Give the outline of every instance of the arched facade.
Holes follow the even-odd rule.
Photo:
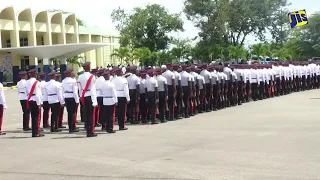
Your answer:
[[[29,8],[18,10],[11,6],[1,9],[0,10],[0,48],[5,48],[25,46],[35,46],[59,44],[93,42],[103,42],[103,36],[110,36],[110,34],[100,33],[104,31],[97,28],[87,28],[82,26],[78,26],[77,18],[75,14],[71,13],[67,13],[46,11],[40,11],[36,12]],[[4,61],[11,63],[12,68],[10,71],[17,76],[11,78],[14,84],[18,81],[18,73],[21,70],[27,70],[31,68],[38,68],[39,72],[48,72],[52,67],[49,59],[38,60],[37,58],[20,55],[12,53],[5,56],[0,54],[0,66],[3,66]],[[109,61],[105,59],[110,59],[110,55],[105,53],[107,51],[103,48],[87,52],[82,55],[88,60],[92,61],[93,69],[96,66],[103,66],[105,62]],[[61,71],[66,68],[66,59],[60,61]],[[3,76],[6,72],[0,71],[0,82],[3,82]],[[71,66],[75,71],[79,70],[77,66]]]

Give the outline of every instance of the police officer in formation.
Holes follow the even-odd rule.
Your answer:
[[[66,78],[60,83],[60,76],[53,72],[49,74],[40,74],[40,81],[36,80],[37,75],[35,70],[19,73],[21,80],[17,83],[18,94],[23,114],[23,130],[29,131],[29,117],[31,113],[32,125],[32,137],[42,137],[40,126],[41,118],[41,106],[48,117],[51,108],[51,124],[49,125],[47,116],[43,118],[43,128],[51,127],[51,132],[60,132],[62,127],[61,111],[66,107],[68,114],[68,125],[70,134],[79,131],[76,120],[79,103],[81,120],[85,125],[88,137],[95,137],[96,120],[102,125],[102,129],[110,133],[115,133],[114,129],[115,121],[119,122],[119,130],[128,130],[125,124],[127,120],[132,124],[147,123],[158,124],[158,118],[161,123],[180,119],[183,117],[188,118],[199,113],[214,111],[232,106],[241,105],[247,102],[256,101],[306,90],[320,88],[320,62],[292,62],[274,63],[263,65],[258,64],[248,65],[235,64],[213,65],[204,64],[196,65],[177,65],[167,64],[159,68],[145,68],[138,71],[137,67],[131,66],[123,69],[116,67],[107,69],[103,68],[91,71],[90,62],[86,62],[82,66],[85,72],[79,72],[77,81],[74,77],[72,70],[64,71]],[[2,84],[0,84],[0,135],[6,134],[1,131],[3,111],[6,106]],[[50,81],[44,81],[48,77]]]

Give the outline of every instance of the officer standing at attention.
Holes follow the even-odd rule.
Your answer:
[[[100,122],[102,129],[102,130],[106,130],[106,128],[104,124],[102,123],[103,121],[101,114],[101,108],[103,104],[102,86],[103,86],[105,82],[105,78],[101,75],[107,70],[104,68],[100,69],[99,69],[97,73],[98,79],[97,77],[96,85],[97,97],[98,107],[96,113],[95,125],[96,127],[100,126],[98,125]]]
[[[46,74],[44,73],[42,73],[39,75],[40,79],[40,85],[42,93],[43,109],[43,128],[48,128],[50,127],[49,122],[49,115],[50,107],[48,103],[48,101],[46,97],[44,97],[44,90],[47,82],[46,81]]]
[[[128,130],[127,126],[126,128],[125,125],[126,114],[127,106],[128,102],[130,102],[129,90],[128,86],[128,82],[126,78],[122,77],[122,69],[118,68],[116,68],[115,67],[114,72],[116,76],[110,81],[114,84],[117,92],[118,104],[116,109],[117,119],[118,117],[119,130]]]
[[[146,123],[147,123],[146,119],[147,111],[146,94],[146,88],[145,84],[146,80],[146,73],[142,72],[144,73],[140,73],[141,78],[140,83],[139,89],[140,95],[140,105],[139,110],[140,108],[140,113],[139,117],[141,117],[141,122],[145,124]]]
[[[40,84],[36,79],[37,74],[35,69],[33,69],[29,71],[28,72],[30,78],[31,79],[27,80],[27,84],[26,87],[28,96],[27,101],[27,108],[30,109],[31,113],[32,125],[32,137],[42,137],[45,135],[40,133],[40,129],[39,125],[41,120],[41,112],[42,100],[42,96]]]
[[[78,108],[79,102],[78,86],[76,80],[71,77],[72,73],[72,71],[73,70],[69,69],[64,72],[65,76],[64,80],[62,82],[62,88],[64,92],[64,99],[66,107],[68,114],[68,123],[69,131],[70,133],[75,132],[79,132],[79,131],[76,127],[76,120],[77,122],[76,116]]]
[[[30,111],[28,110],[26,106],[27,106],[27,100],[28,96],[27,95],[26,87],[27,79],[26,81],[27,76],[27,72],[23,71],[19,73],[19,75],[21,79],[17,84],[18,95],[20,102],[23,113],[23,129],[24,131],[28,131],[32,129],[29,126]]]
[[[61,129],[60,131],[59,126],[60,124],[59,119],[61,108],[65,103],[63,96],[62,87],[55,79],[56,79],[56,73],[54,72],[52,72],[48,74],[48,76],[50,79],[50,81],[46,84],[44,92],[44,97],[47,99],[51,109],[51,132],[61,132]]]
[[[183,91],[184,97],[183,95],[183,99],[185,106],[184,112],[185,114],[185,118],[189,118],[190,117],[189,113],[190,114],[189,110],[190,106],[190,95],[192,91],[192,81],[191,77],[186,71],[187,66],[183,65],[182,68],[183,68],[181,74],[181,83]]]
[[[168,95],[167,80],[162,74],[162,69],[158,68],[160,69],[157,69],[157,75],[156,79],[158,84],[159,100],[158,106],[159,112],[159,118],[162,124],[163,123],[168,122],[165,119],[166,103],[167,105]]]
[[[64,115],[64,111],[65,107],[63,106],[60,107],[59,115],[58,120],[59,118],[58,123],[58,127],[61,128],[66,128],[66,126],[63,126]],[[63,89],[61,81],[61,75],[56,73],[55,76],[56,83],[59,85],[62,90],[63,93]]]
[[[105,80],[105,81],[102,86],[101,89],[103,97],[103,103],[101,107],[101,116],[103,117],[102,121],[103,120],[102,124],[106,124],[105,130],[109,133],[117,133],[115,132],[117,131],[113,130],[114,126],[114,118],[115,110],[118,100],[115,86],[110,80],[110,71],[107,71],[101,74],[101,76],[103,76]]]
[[[84,117],[84,107],[80,99],[80,114],[81,122],[86,122],[85,118]],[[80,93],[80,84],[77,78],[78,89],[79,99],[81,94]],[[78,79],[80,75],[84,73],[84,71],[81,71],[77,73],[78,75]]]
[[[149,112],[151,120],[151,124],[158,124],[158,122],[156,122],[156,116],[157,104],[159,101],[158,87],[158,83],[154,76],[155,75],[154,70],[150,70],[147,72],[150,78],[147,78],[146,83],[145,81],[147,96],[147,102],[149,110]]]
[[[173,65],[175,66],[171,66],[173,67],[173,71],[172,71],[175,76],[175,78],[176,92],[177,92],[175,100],[176,100],[176,109],[174,110],[175,116],[174,118],[176,119],[180,119],[182,118],[181,115],[182,102],[183,94],[181,83],[181,76],[179,72],[176,71],[180,68],[179,67],[178,65]]]
[[[167,68],[165,72],[161,75],[166,78],[167,82],[168,92],[168,102],[167,100],[168,107],[168,111],[169,109],[167,116],[166,114],[167,120],[172,121],[174,120],[174,115],[175,103],[176,93],[177,93],[175,81],[175,75],[172,71],[172,66],[171,64],[167,64],[166,67]]]
[[[203,70],[201,71],[200,75],[204,77],[205,81],[205,87],[206,85],[205,91],[207,103],[205,105],[205,111],[210,112],[211,110],[209,105],[212,101],[211,95],[212,93],[211,94],[212,88],[212,77],[210,73],[207,69],[207,64],[203,64],[202,67]]]
[[[84,106],[84,116],[86,121],[86,125],[87,137],[95,137],[98,135],[94,133],[95,131],[95,126],[94,122],[95,116],[95,109],[97,106],[96,86],[95,82],[96,82],[94,75],[90,73],[90,62],[85,62],[87,63],[82,64],[82,66],[85,72],[81,75],[80,75],[78,80],[80,88],[80,95],[82,103]]]
[[[0,135],[6,135],[6,133],[4,132],[2,132],[2,128],[3,116],[4,109],[8,108],[7,107],[5,98],[3,86],[1,82],[0,83]]]
[[[140,88],[139,89],[140,84],[140,80],[138,76],[136,75],[137,73],[137,67],[134,66],[129,69],[131,73],[127,78],[129,91],[130,99],[130,101],[128,105],[128,118],[130,122],[130,124],[138,124],[138,117],[139,111],[138,113],[139,108],[138,108],[140,96],[139,92]]]

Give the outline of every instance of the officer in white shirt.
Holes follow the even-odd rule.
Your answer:
[[[59,119],[61,108],[65,103],[63,95],[63,90],[61,85],[55,80],[56,78],[56,73],[54,72],[52,72],[48,74],[48,76],[50,79],[49,83],[48,81],[47,83],[44,90],[44,98],[46,98],[47,99],[50,106],[51,112],[51,132],[61,132],[61,129],[59,129],[59,125],[60,125]]]
[[[40,82],[36,80],[37,73],[38,72],[34,69],[28,71],[29,77],[30,77],[29,80],[27,80],[26,86],[28,98],[27,99],[27,108],[30,109],[31,113],[31,117],[32,133],[32,137],[42,137],[45,135],[40,133],[40,129],[39,125],[41,120],[41,113],[42,99],[42,95],[41,91]]]
[[[194,116],[196,113],[196,106],[197,106],[196,102],[196,98],[195,94],[196,90],[195,83],[196,85],[196,78],[192,75],[191,74],[191,67],[186,66],[186,71],[190,77],[191,81],[190,93],[189,102],[189,116]]]
[[[29,126],[30,110],[28,110],[26,106],[27,106],[27,98],[28,98],[26,89],[27,77],[27,72],[25,71],[21,71],[23,72],[19,72],[19,75],[21,80],[17,83],[17,87],[18,95],[20,102],[23,113],[23,130],[26,131],[30,131],[31,129]]]
[[[213,83],[212,82],[212,78],[210,73],[207,69],[208,65],[206,64],[204,64],[201,66],[202,70],[200,74],[200,75],[204,77],[205,81],[205,86],[206,86],[205,90],[206,98],[207,103],[205,103],[205,111],[210,112],[211,110],[209,104],[213,103],[212,102],[212,87]]]
[[[141,73],[140,71],[140,75],[141,79],[139,88],[140,98],[140,112],[139,110],[141,117],[141,122],[145,124],[146,123],[147,123],[146,119],[147,113],[147,105],[146,88],[146,84],[145,86],[146,78],[146,74],[143,70]]]
[[[165,114],[167,105],[168,95],[167,79],[162,75],[163,71],[163,69],[159,68],[156,71],[156,78],[158,85],[159,101],[158,105],[159,113],[159,118],[161,122],[162,123],[168,122],[165,119]]]
[[[84,104],[84,111],[86,123],[87,137],[95,137],[98,135],[94,133],[95,127],[94,121],[95,117],[95,109],[98,105],[97,101],[96,90],[96,80],[93,74],[90,73],[90,62],[85,62],[87,63],[82,64],[82,66],[85,72],[81,75],[80,75],[78,80],[80,91],[80,101],[81,99],[83,106]]]
[[[63,94],[66,107],[68,114],[68,122],[69,132],[71,133],[75,132],[79,132],[78,128],[76,127],[77,119],[77,113],[79,102],[79,98],[77,81],[71,77],[72,73],[72,71],[73,70],[69,69],[64,72],[65,76],[65,77],[62,82],[62,87],[64,95]]]
[[[59,111],[59,115],[58,120],[59,118],[58,123],[58,127],[61,128],[65,128],[67,127],[63,125],[64,117],[64,111],[65,107],[63,106],[61,106]],[[63,89],[61,81],[61,75],[57,73],[56,72],[55,77],[56,82],[61,88],[63,93],[63,90]],[[61,94],[63,95],[65,94]]]
[[[175,100],[176,100],[176,107],[174,111],[175,117],[173,118],[177,119],[181,119],[181,112],[183,105],[183,92],[181,84],[181,76],[179,72],[176,71],[180,68],[179,67],[178,65],[173,65],[172,68],[173,68],[173,72],[175,76],[175,80],[176,90],[177,92]]]
[[[194,115],[195,114],[199,113],[200,103],[201,105],[200,100],[200,95],[199,82],[199,78],[197,77],[201,76],[196,72],[196,67],[193,65],[188,68],[190,68],[190,72],[189,72],[192,76],[194,79],[194,96],[193,100],[194,102],[194,107],[195,107],[193,111]]]
[[[111,133],[116,133],[116,131],[112,128],[114,128],[115,118],[116,106],[118,101],[117,94],[115,86],[110,80],[110,71],[107,71],[100,75],[104,77],[105,81],[101,88],[103,97],[103,103],[101,111],[101,115],[103,118],[103,124],[106,124],[106,132]]]
[[[150,70],[147,72],[150,78],[147,78],[145,83],[146,87],[147,97],[147,102],[149,110],[149,114],[151,121],[152,124],[158,124],[158,121],[157,123],[156,119],[157,104],[159,101],[158,85],[158,81],[155,79],[154,74],[155,76],[154,70]]]
[[[140,87],[139,89],[140,84],[140,80],[138,76],[136,75],[137,73],[137,67],[135,66],[133,66],[129,69],[131,73],[127,78],[128,84],[129,89],[130,101],[128,104],[128,119],[130,122],[130,124],[137,124],[139,123],[138,119],[139,109],[138,107],[140,98],[139,93]]]
[[[230,64],[226,63],[224,65],[223,72],[226,76],[225,75],[226,79],[225,84],[227,91],[227,96],[226,94],[227,99],[227,103],[226,101],[228,108],[231,104],[232,96],[232,91],[231,86],[232,88],[231,76],[232,70],[227,66]]]
[[[101,108],[103,104],[103,97],[101,88],[105,82],[105,78],[101,75],[107,70],[104,68],[102,68],[97,71],[97,77],[98,77],[96,81],[96,89],[97,97],[98,107],[96,109],[95,123],[95,127],[99,127],[101,126],[103,131],[106,130],[106,125],[102,123],[103,120],[101,115]]]
[[[85,121],[84,112],[84,107],[81,102],[81,100],[79,101],[80,107],[80,116],[81,122],[87,122]],[[85,72],[83,71],[81,71],[77,73],[78,77],[76,81],[77,81],[78,87],[78,91],[79,97],[80,99],[80,90],[79,86],[80,84],[78,80],[79,76]]]
[[[126,113],[127,109],[127,105],[130,101],[129,90],[128,86],[128,82],[126,78],[122,77],[122,70],[119,68],[115,68],[114,70],[115,76],[111,81],[115,86],[117,92],[118,104],[116,109],[117,119],[118,117],[119,130],[129,130],[127,129],[129,128],[125,127]]]
[[[236,98],[237,96],[237,101],[238,105],[242,105],[243,97],[243,73],[241,71],[241,66],[237,66],[237,68],[236,66],[233,72],[235,73],[237,77],[237,82],[236,80],[237,86],[236,84],[237,88],[235,89],[237,89],[237,93]]]
[[[202,70],[200,68],[196,68],[195,70],[198,74],[197,79],[198,77],[198,83],[199,93],[199,97],[198,112],[201,113],[205,112],[206,111],[205,106],[206,108],[205,104],[206,102],[205,97],[206,99],[205,88],[206,88],[205,85],[205,81],[203,76],[201,75],[200,74]]]
[[[237,104],[237,76],[235,72],[234,73],[235,68],[234,66],[230,66],[231,72],[230,79],[231,77],[230,81],[231,81],[230,85],[231,83],[231,89],[230,87],[231,91],[232,91],[230,96],[231,96],[230,102],[232,106],[236,106]]]
[[[175,103],[177,90],[176,89],[175,79],[175,75],[172,71],[172,65],[170,64],[166,64],[166,70],[162,75],[166,78],[167,82],[168,92],[168,100],[167,102],[168,106],[168,110],[169,110],[167,115],[166,116],[167,120],[172,121],[174,120],[174,115]]]
[[[3,116],[4,110],[5,109],[7,108],[6,101],[4,93],[4,89],[2,84],[0,81],[0,135],[6,135],[6,133],[2,131]]]
[[[190,76],[186,71],[187,67],[188,66],[184,65],[182,67],[181,78],[181,83],[183,91],[184,96],[183,97],[183,101],[185,106],[184,110],[185,118],[189,118],[190,116],[190,108],[189,110],[190,104],[190,96],[192,92],[192,80]]]
[[[258,100],[258,96],[259,80],[259,74],[256,66],[253,66],[253,69],[251,71],[251,78],[252,84],[251,82],[252,87],[251,85],[252,89],[252,98],[255,102],[256,101]]]
[[[44,96],[44,91],[46,84],[46,75],[45,73],[41,73],[39,76],[40,80],[40,85],[42,93],[43,109],[43,117],[42,115],[43,121],[43,128],[50,128],[49,121],[50,106],[49,105],[47,100]]]

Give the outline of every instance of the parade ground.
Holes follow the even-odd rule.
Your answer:
[[[0,180],[105,180],[200,180],[204,179],[211,180],[311,180],[320,179],[320,110],[320,90],[311,90],[242,105],[185,119],[158,125],[128,125],[129,130],[110,134],[101,131],[97,127],[98,138],[87,138],[83,129],[83,125],[80,125],[81,132],[74,134],[69,134],[66,129],[60,133],[53,134],[45,130],[46,137],[40,138],[31,138],[31,133],[22,133],[22,116],[16,90],[5,90],[8,107],[5,111],[3,126],[3,130],[8,135],[0,137]]]

